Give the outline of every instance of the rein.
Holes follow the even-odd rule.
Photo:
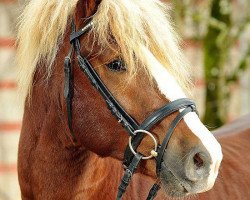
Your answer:
[[[120,200],[125,192],[128,185],[141,160],[154,158],[156,162],[156,173],[159,178],[160,175],[162,162],[164,153],[172,134],[179,123],[188,112],[196,112],[196,107],[194,102],[187,98],[182,98],[171,102],[167,104],[155,111],[140,124],[128,114],[116,99],[105,85],[87,58],[81,55],[80,37],[87,33],[93,27],[93,22],[90,20],[80,31],[76,31],[76,25],[72,20],[72,32],[70,36],[70,41],[71,47],[68,54],[65,58],[64,65],[65,80],[64,87],[64,95],[67,106],[68,124],[73,140],[76,141],[76,138],[73,132],[72,125],[72,110],[73,88],[73,75],[72,71],[71,58],[75,55],[78,61],[80,68],[87,77],[91,83],[99,92],[102,96],[112,114],[124,128],[129,135],[129,144],[125,151],[123,165],[124,163],[125,172],[118,189],[117,200]],[[149,132],[152,127],[173,113],[177,112],[180,111],[176,118],[172,121],[161,145],[158,144],[154,136]],[[146,156],[136,151],[145,135],[149,135],[152,139],[156,147],[151,151],[151,155]],[[156,182],[151,189],[146,200],[153,200],[160,188],[160,184]]]

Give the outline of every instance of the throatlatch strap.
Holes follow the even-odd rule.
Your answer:
[[[68,54],[65,58],[64,63],[64,72],[65,76],[64,89],[64,97],[66,101],[66,105],[67,115],[68,125],[73,141],[76,142],[76,138],[73,132],[72,123],[72,107],[73,89],[73,85],[72,80],[73,82],[73,76],[71,62],[71,58],[73,51],[73,47],[72,45]]]
[[[118,188],[118,192],[116,200],[120,200],[121,199],[123,195],[126,190],[126,189],[129,184],[129,183],[131,180],[133,174],[137,168],[137,167],[141,160],[143,156],[143,155],[139,153],[135,155],[132,161],[128,167],[125,171],[124,175],[122,179],[119,187]]]

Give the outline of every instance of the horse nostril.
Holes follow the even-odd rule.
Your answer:
[[[196,153],[193,158],[194,166],[195,164],[196,169],[198,169],[204,166],[204,162],[200,153]]]
[[[204,150],[199,147],[195,147],[192,151],[192,152],[186,161],[185,166],[186,170],[185,171],[186,178],[187,178],[190,180],[195,182],[198,181],[202,180],[208,177],[210,172],[210,169],[211,159],[208,153]]]

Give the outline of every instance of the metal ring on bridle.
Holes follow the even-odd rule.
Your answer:
[[[157,141],[153,135],[154,134],[152,134],[149,132],[145,130],[136,130],[135,132],[134,130],[134,135],[136,135],[138,133],[144,133],[151,137],[153,141],[155,146],[153,150],[152,149],[151,154],[150,156],[145,156],[141,158],[144,160],[150,159],[157,156]],[[129,145],[131,152],[135,155],[137,154],[135,150],[133,149],[132,142],[132,138],[130,135],[129,140]]]

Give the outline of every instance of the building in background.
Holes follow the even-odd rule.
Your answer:
[[[21,199],[19,189],[16,170],[18,141],[21,126],[22,110],[19,103],[18,98],[16,79],[16,66],[14,62],[15,50],[15,39],[16,21],[21,9],[22,1],[8,0],[0,0],[0,200],[17,200]],[[192,66],[193,66],[191,73],[196,83],[193,97],[198,104],[198,108],[202,116],[204,110],[204,93],[205,84],[203,76],[203,60],[202,45],[191,38],[197,32],[197,27],[188,14],[179,25],[183,36],[185,37],[183,46]],[[230,100],[230,104],[228,108],[229,116],[228,120],[232,120],[242,115],[250,112],[250,72],[248,69],[242,76],[239,82],[232,87],[230,92],[232,95]],[[233,67],[235,60],[242,54],[240,54],[246,47],[246,41],[249,41],[250,26],[249,30],[242,36],[232,50],[230,61]],[[235,13],[241,13],[239,9],[242,2],[247,1],[247,0],[233,1],[235,10]],[[204,1],[196,1],[205,10],[204,5],[199,2],[206,2]],[[190,10],[186,10],[186,12],[191,12]],[[188,2],[184,0],[180,2]]]

